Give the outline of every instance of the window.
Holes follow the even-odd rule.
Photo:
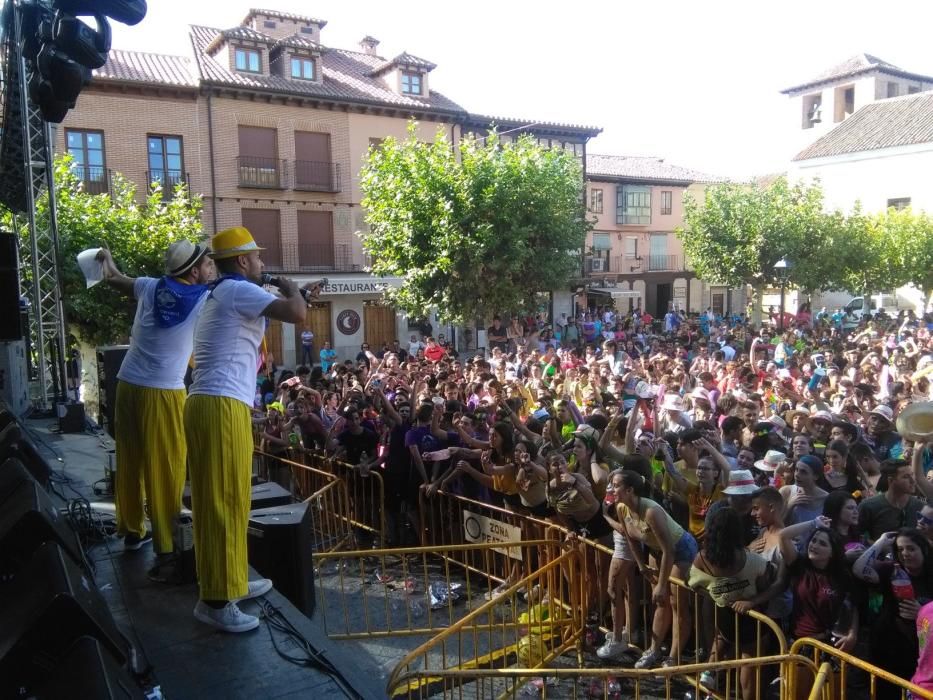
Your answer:
[[[296,79],[315,80],[315,64],[314,59],[293,57],[291,60],[291,77]]]
[[[242,208],[241,213],[241,225],[248,229],[258,245],[264,249],[260,256],[268,269],[282,269],[280,214],[279,209],[256,209]]]
[[[651,195],[650,188],[646,186],[628,185],[619,185],[617,189],[617,223],[622,224],[646,225],[651,223]]]
[[[314,268],[335,269],[335,253],[333,223],[333,213],[329,211],[297,211],[299,266],[303,268]]]
[[[262,25],[266,28],[275,29],[277,25],[275,21],[269,20],[265,20]]]
[[[300,28],[300,33],[307,34],[313,34],[314,32],[314,28],[312,27],[306,26]]]
[[[608,251],[611,247],[609,233],[593,233],[593,248],[598,251]]]
[[[73,159],[72,169],[76,176],[83,181],[85,191],[91,194],[98,194],[108,191],[108,181],[105,164],[104,143],[104,136],[102,131],[82,130],[74,130],[68,129],[66,133],[67,149],[69,154]]]
[[[237,159],[239,175],[239,186],[244,187],[284,188],[281,163],[278,158],[276,129],[272,128],[238,125],[239,155]]]
[[[660,213],[663,215],[672,215],[672,191],[661,191],[661,196]]]
[[[887,97],[890,98],[898,96],[899,92],[899,87],[898,83],[891,81],[887,82]]]
[[[916,94],[920,92],[920,88],[916,86],[909,86],[907,90],[907,94]]]
[[[638,258],[638,237],[625,237],[625,246],[624,253],[627,258]]]
[[[420,74],[407,71],[403,71],[401,74],[401,90],[403,94],[422,95],[422,78]]]
[[[595,213],[603,213],[603,191],[600,189],[591,189],[590,194],[590,210]]]
[[[258,73],[261,72],[260,52],[258,50],[241,48],[235,48],[235,66],[236,70],[241,71]]]
[[[185,181],[184,175],[182,141],[181,136],[161,135],[149,135],[147,139],[148,163],[148,183],[159,182],[163,190],[163,196],[170,198],[177,184]]]
[[[822,94],[818,94],[805,96],[802,101],[803,111],[802,129],[808,129],[813,128],[815,124],[821,123],[822,117]]]
[[[887,208],[893,208],[897,210],[902,210],[911,206],[911,198],[907,197],[902,198],[893,198],[887,200]]]

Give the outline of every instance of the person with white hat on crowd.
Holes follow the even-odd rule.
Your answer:
[[[246,530],[250,506],[253,444],[251,413],[259,364],[259,346],[264,335],[267,317],[296,325],[306,319],[306,302],[296,284],[287,278],[279,278],[278,285],[282,298],[262,288],[263,264],[259,247],[248,230],[237,226],[217,233],[212,240],[212,256],[221,276],[212,286],[195,330],[194,349],[195,368],[189,397],[185,406],[185,434],[191,449],[189,462],[196,555],[200,596],[193,615],[199,620],[225,632],[243,632],[259,627],[259,618],[241,612],[236,602],[266,594],[273,584],[267,579],[249,582],[246,548]],[[320,293],[320,283],[308,293]]]
[[[763,486],[774,486],[774,474],[778,468],[782,466],[787,458],[785,453],[775,450],[768,450],[763,458],[754,462],[754,467],[758,474],[756,474],[756,482]]]
[[[894,429],[895,424],[893,411],[889,406],[881,404],[874,407],[867,416],[864,434],[864,439],[873,449],[880,462],[889,459],[900,459],[904,452],[901,436]]]
[[[178,240],[166,249],[164,275],[158,278],[126,276],[118,269],[109,250],[101,249],[97,256],[102,265],[104,281],[137,301],[129,348],[119,369],[114,419],[116,448],[115,502],[118,534],[124,536],[124,549],[137,550],[153,538],[157,561],[149,576],[157,580],[166,580],[166,570],[173,551],[174,520],[181,510],[187,450],[183,432],[183,412],[186,395],[184,380],[191,355],[195,323],[208,293],[207,282],[213,278],[214,268],[207,244]],[[152,530],[146,530],[144,504],[148,504]]]

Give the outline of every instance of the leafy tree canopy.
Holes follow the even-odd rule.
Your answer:
[[[160,187],[154,183],[144,203],[137,200],[135,185],[120,175],[114,175],[110,194],[88,194],[72,170],[70,156],[56,158],[54,168],[61,267],[60,271],[66,320],[71,330],[93,346],[123,342],[129,337],[136,303],[103,283],[88,289],[76,261],[77,254],[84,249],[107,245],[121,271],[130,276],[160,276],[163,272],[165,250],[171,242],[184,238],[195,240],[201,238],[200,197],[190,195],[185,185],[177,185],[171,199],[166,200]],[[46,193],[37,204],[37,217],[44,220],[48,213],[48,197]],[[11,213],[7,212],[0,217],[0,226],[12,231]],[[20,226],[21,236],[29,235],[24,221]],[[32,272],[25,268],[22,273],[29,276]]]
[[[468,322],[500,312],[535,308],[535,294],[565,286],[580,267],[580,255],[588,228],[581,197],[583,184],[581,166],[571,153],[541,147],[528,135],[509,143],[500,143],[495,133],[486,139],[465,138],[454,148],[439,129],[432,144],[417,141],[415,124],[411,122],[407,140],[388,139],[371,150],[360,177],[369,231],[363,238],[364,249],[371,255],[373,274],[402,277],[401,287],[388,293],[393,302],[411,316],[420,316],[434,306],[447,321]]]

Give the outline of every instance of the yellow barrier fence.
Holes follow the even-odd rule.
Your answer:
[[[833,646],[822,641],[810,638],[801,638],[794,641],[790,649],[791,653],[808,657],[815,663],[828,662],[831,667],[832,677],[823,682],[831,689],[830,697],[836,700],[843,700],[867,696],[873,699],[880,696],[879,690],[885,690],[889,698],[892,691],[903,700],[910,698],[920,698],[933,700],[933,692],[922,689],[909,681],[877,667],[864,660],[837,649]],[[868,687],[852,690],[850,681],[853,670],[857,670],[867,676],[867,680],[861,684]],[[792,679],[790,685],[794,687],[807,687],[808,680],[800,681]]]
[[[319,608],[327,634],[334,639],[361,639],[390,636],[430,635],[446,629],[496,596],[497,580],[480,572],[484,570],[502,570],[504,562],[525,560],[534,552],[553,548],[549,559],[565,561],[552,542],[537,540],[505,546],[498,544],[472,544],[385,550],[364,549],[352,551],[318,553],[314,555],[319,595]],[[559,564],[538,570],[535,583],[542,585],[536,592],[526,591],[525,595],[543,595],[543,591],[560,589]],[[575,597],[572,602],[579,608],[579,600]]]

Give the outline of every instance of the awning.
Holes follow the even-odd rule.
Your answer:
[[[614,299],[638,299],[642,297],[641,291],[615,288],[599,287],[592,287],[585,290],[587,294],[593,293],[606,295],[611,297]]]

